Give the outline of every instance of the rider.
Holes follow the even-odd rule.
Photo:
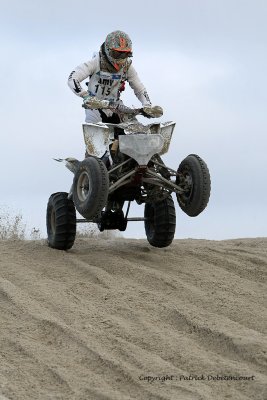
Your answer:
[[[118,30],[108,34],[104,43],[101,45],[99,53],[89,61],[79,65],[72,71],[68,79],[68,84],[70,88],[75,94],[83,99],[86,110],[86,123],[92,123],[105,122],[116,123],[121,122],[117,114],[113,113],[112,108],[116,108],[117,105],[122,104],[120,97],[121,90],[124,90],[125,81],[128,81],[136,96],[149,113],[150,107],[152,111],[151,102],[144,86],[140,80],[132,64],[132,43],[130,37],[124,32]],[[88,90],[82,88],[81,82],[89,77]],[[146,117],[150,115],[145,113]]]

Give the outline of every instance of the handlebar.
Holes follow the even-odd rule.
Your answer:
[[[82,106],[86,109],[108,109],[118,114],[125,114],[134,116],[138,115],[142,115],[148,118],[158,118],[162,116],[163,115],[163,111],[162,107],[158,106],[145,106],[141,108],[131,108],[126,106],[122,104],[112,104],[114,103],[107,101],[109,100],[101,100],[94,97],[92,97],[89,102],[83,104]]]

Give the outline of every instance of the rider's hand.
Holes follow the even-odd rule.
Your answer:
[[[146,117],[149,118],[158,118],[162,116],[163,115],[163,111],[162,107],[158,106],[146,105],[144,105],[141,111],[141,114]]]
[[[152,116],[148,114],[144,111],[144,108],[143,108],[141,109],[140,110],[140,114],[147,118],[152,118]]]
[[[102,109],[109,108],[110,106],[110,102],[107,100],[101,100],[94,96],[89,96],[89,95],[83,98],[83,106],[84,108],[95,109]]]

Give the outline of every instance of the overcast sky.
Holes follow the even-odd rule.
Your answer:
[[[266,186],[267,166],[266,158],[267,138],[266,110],[267,106],[267,0],[193,0],[163,1],[161,5],[151,0],[128,3],[104,1],[99,2],[58,0],[1,0],[0,27],[1,59],[0,69],[1,83],[1,137],[0,182],[1,192],[0,205],[9,205],[14,212],[21,212],[29,227],[39,228],[45,236],[46,204],[51,192],[68,191],[72,182],[72,174],[61,164],[56,163],[52,158],[72,156],[82,160],[84,153],[84,147],[81,124],[85,121],[80,99],[73,94],[67,86],[67,78],[75,66],[90,59],[93,53],[98,50],[108,33],[117,29],[126,31],[133,40],[133,62],[154,104],[160,104],[164,110],[162,121],[176,121],[176,126],[169,153],[163,157],[166,164],[174,169],[190,153],[199,154],[207,163],[211,173],[212,189],[210,202],[206,210],[197,218],[189,218],[177,207],[177,238],[195,238],[218,239],[267,236],[267,219],[266,214],[267,192]],[[131,223],[124,236],[145,237],[143,223]],[[125,104],[140,106],[128,85],[123,97]],[[135,207],[131,216],[143,214],[143,206]]]

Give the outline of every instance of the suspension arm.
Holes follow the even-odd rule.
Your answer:
[[[158,181],[163,183],[166,184],[174,190],[172,191],[174,191],[179,194],[184,193],[184,190],[182,189],[177,185],[171,181],[170,181],[166,179],[154,172],[150,170],[148,170],[146,174],[146,175],[154,177]]]
[[[121,178],[109,187],[109,193],[113,192],[116,188],[125,184],[129,182],[129,180],[127,180],[127,178],[128,178],[135,174],[135,170],[133,170],[126,174]],[[126,180],[128,181],[126,182],[125,182]]]

